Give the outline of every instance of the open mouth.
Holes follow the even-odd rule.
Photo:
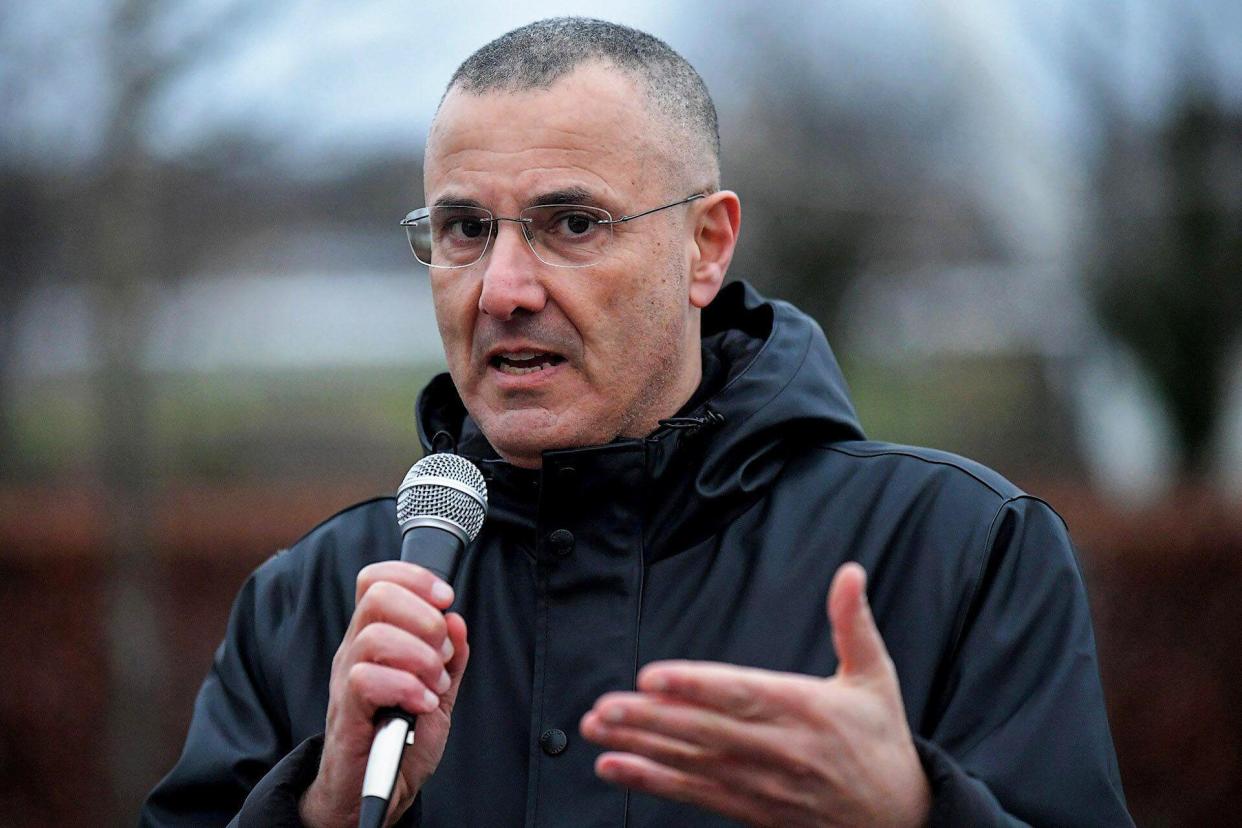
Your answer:
[[[544,352],[522,351],[524,352],[508,352],[497,354],[491,358],[490,365],[502,373],[513,375],[522,375],[537,372],[563,363],[565,358],[556,353]]]

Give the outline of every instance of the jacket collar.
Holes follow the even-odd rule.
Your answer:
[[[447,374],[436,376],[420,395],[417,406],[419,436],[425,451],[450,450],[476,461],[489,481],[489,520],[533,525],[539,497],[572,491],[583,494],[583,479],[589,479],[593,497],[609,496],[609,481],[642,479],[641,508],[647,538],[660,538],[660,544],[646,544],[659,558],[659,549],[678,550],[709,536],[763,493],[793,454],[809,445],[863,437],[839,367],[819,325],[787,302],[765,299],[743,281],[727,285],[703,314],[703,347],[722,363],[719,370],[705,373],[705,382],[719,387],[699,389],[689,406],[643,439],[619,439],[608,444],[544,452],[543,470],[517,469],[501,459],[469,417]]]

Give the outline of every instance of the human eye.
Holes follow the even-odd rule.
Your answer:
[[[442,243],[466,243],[486,237],[491,221],[491,216],[481,209],[470,207],[442,206],[434,209],[432,214],[433,234],[436,240]]]
[[[601,231],[601,221],[604,217],[589,208],[573,206],[556,206],[546,208],[541,224],[545,232],[563,241],[575,241],[591,239]]]

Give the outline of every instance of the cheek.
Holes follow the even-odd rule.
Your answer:
[[[682,327],[682,317],[687,303],[678,269],[680,262],[669,255],[670,246],[662,239],[640,259],[628,261],[626,269],[613,275],[612,289],[598,307],[606,309],[598,317],[599,331],[609,353],[612,372],[630,376],[636,367],[649,368],[652,360],[668,356],[665,352],[674,344],[669,341]]]
[[[456,372],[459,367],[468,364],[471,345],[471,333],[474,328],[474,318],[477,313],[477,299],[465,280],[451,281],[436,281],[432,284],[436,321],[449,365]]]

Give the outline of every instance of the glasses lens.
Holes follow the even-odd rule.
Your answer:
[[[433,267],[463,267],[476,263],[485,253],[492,232],[493,220],[490,212],[481,208],[448,205],[432,207],[426,216],[406,224],[406,230],[412,252],[420,262]]]
[[[417,260],[424,264],[429,264],[431,243],[430,242],[430,219],[425,215],[415,218],[411,215],[401,222],[405,230],[410,249]]]
[[[580,267],[592,264],[601,259],[612,236],[611,215],[602,209],[578,205],[544,205],[525,209],[520,214],[523,219],[528,219],[528,237],[536,255],[547,264],[566,267]]]

